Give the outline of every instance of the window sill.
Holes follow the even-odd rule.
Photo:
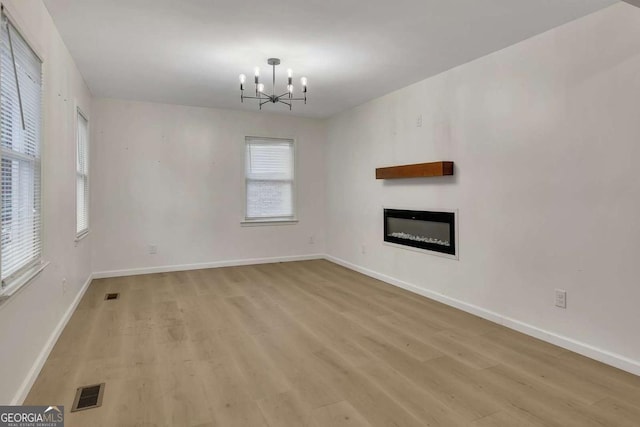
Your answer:
[[[290,218],[286,219],[271,219],[249,220],[245,220],[241,221],[241,226],[245,227],[246,226],[250,227],[253,226],[259,226],[282,225],[294,225],[298,223],[298,219],[294,218]]]
[[[82,233],[77,235],[74,241],[74,242],[78,243],[90,234],[90,230],[87,230],[83,232]]]
[[[12,280],[5,288],[0,291],[0,306],[4,304],[14,295],[23,289],[32,282],[34,278],[40,274],[49,264],[49,262],[42,262],[34,266],[21,275]]]

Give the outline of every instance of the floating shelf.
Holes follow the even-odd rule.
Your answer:
[[[454,163],[451,161],[438,161],[440,162],[423,163],[397,166],[378,168],[376,170],[376,179],[389,179],[410,178],[425,177],[448,176],[454,175]]]

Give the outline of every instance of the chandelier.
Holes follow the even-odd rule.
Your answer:
[[[270,102],[274,104],[281,103],[288,105],[291,111],[293,101],[303,101],[306,105],[307,97],[307,78],[303,77],[300,79],[303,97],[296,98],[293,96],[294,88],[292,81],[293,77],[292,69],[288,69],[288,76],[287,91],[280,95],[276,95],[275,74],[275,67],[280,64],[280,58],[269,58],[267,62],[272,68],[272,89],[270,95],[266,93],[264,84],[260,82],[260,68],[256,66],[254,79],[255,83],[255,96],[247,96],[244,94],[246,78],[245,74],[240,74],[239,78],[240,82],[241,98],[241,103],[246,99],[254,99],[258,100],[259,107],[261,110],[263,105]]]

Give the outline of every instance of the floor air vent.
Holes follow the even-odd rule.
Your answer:
[[[115,300],[119,298],[119,293],[109,293],[105,294],[105,300]]]
[[[77,390],[73,405],[72,406],[71,412],[94,408],[101,406],[105,385],[104,383],[80,387]]]

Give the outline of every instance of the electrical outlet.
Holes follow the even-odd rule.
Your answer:
[[[561,308],[566,309],[567,303],[567,292],[564,290],[560,289],[556,289],[555,292],[555,306]]]
[[[309,244],[313,245],[315,243],[315,239],[313,235],[309,237],[308,242]]]
[[[422,116],[421,114],[416,117],[416,127],[422,127]]]
[[[366,254],[366,247],[363,243],[361,246],[361,252],[362,254]]]
[[[67,293],[67,282],[66,278],[63,278],[62,283],[62,287],[63,295]]]
[[[157,246],[155,245],[149,245],[148,248],[148,253],[153,255],[156,254],[157,254],[158,250]]]

